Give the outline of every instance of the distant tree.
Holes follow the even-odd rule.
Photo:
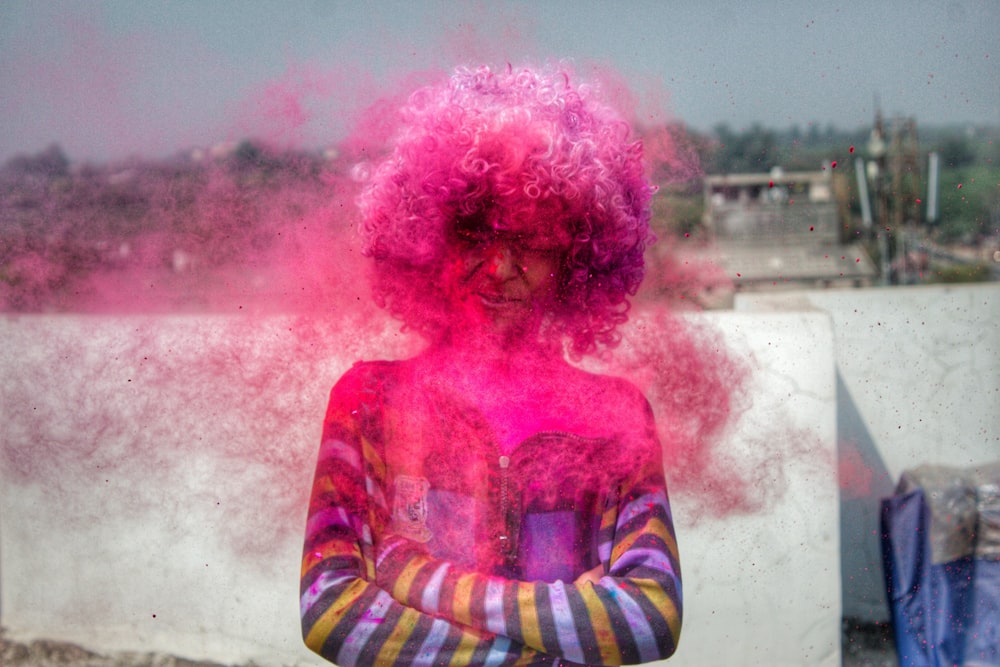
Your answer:
[[[721,173],[766,172],[781,163],[776,148],[775,133],[756,122],[750,128],[738,133],[734,132],[725,124],[717,125],[713,130],[718,143],[708,163],[710,173]]]
[[[236,168],[252,168],[260,166],[265,156],[265,152],[262,147],[253,141],[249,140],[242,140],[236,147],[232,155],[232,159]]]
[[[995,234],[1000,222],[1000,193],[995,185],[991,187],[990,183],[996,183],[995,171],[987,167],[964,167],[966,168],[942,170],[939,199],[939,220],[935,227],[935,234],[938,240],[945,243],[974,243],[983,238]]]
[[[937,150],[941,160],[942,164],[945,168],[958,168],[970,165],[975,161],[976,155],[974,150],[969,141],[962,137],[956,136],[950,136],[942,141]]]
[[[705,232],[703,225],[704,201],[700,189],[696,192],[681,185],[674,185],[660,189],[652,201],[653,219],[652,223],[658,236],[689,237],[701,238]]]
[[[70,163],[61,147],[57,144],[53,144],[44,150],[33,155],[17,155],[8,160],[4,169],[16,175],[50,178],[66,176],[69,172]]]
[[[810,122],[808,125],[808,132],[805,140],[808,146],[813,146],[818,145],[821,141],[819,126],[817,122]]]

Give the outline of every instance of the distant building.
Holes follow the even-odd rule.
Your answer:
[[[865,286],[871,284],[877,276],[876,267],[860,243],[841,243],[837,201],[833,197],[832,166],[815,172],[785,172],[777,168],[770,173],[707,175],[704,180],[705,213],[703,221],[712,242],[701,253],[724,271],[737,290],[765,290],[784,288]]]

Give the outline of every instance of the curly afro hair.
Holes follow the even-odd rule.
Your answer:
[[[546,319],[545,331],[569,339],[571,354],[576,357],[618,344],[617,326],[627,320],[628,298],[636,293],[644,274],[644,250],[654,240],[650,228],[652,187],[645,173],[641,143],[632,137],[628,122],[600,98],[598,86],[574,82],[574,75],[563,65],[534,69],[459,68],[448,80],[413,91],[399,113],[399,125],[391,153],[374,168],[359,198],[365,254],[375,260],[374,293],[379,304],[410,327],[432,336],[447,329],[448,319],[441,276],[450,231],[458,220],[501,206],[510,215],[542,209],[562,212],[537,221],[539,225],[561,225],[571,236],[558,277],[557,296]]]

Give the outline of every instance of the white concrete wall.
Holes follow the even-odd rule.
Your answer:
[[[747,358],[752,372],[746,388],[749,403],[735,430],[723,440],[730,466],[763,469],[760,492],[766,506],[756,513],[687,522],[696,513],[690,506],[701,501],[697,496],[676,498],[684,575],[685,617],[679,651],[667,664],[674,667],[716,665],[805,666],[839,667],[841,663],[838,512],[835,468],[832,463],[836,428],[831,326],[827,317],[818,313],[766,315],[712,314],[709,320],[723,331],[729,345]]]
[[[1000,460],[1000,284],[983,285],[812,291],[775,294],[738,294],[735,309],[747,312],[800,311],[813,309],[830,314],[833,323],[838,377],[838,447],[842,466],[841,495],[844,614],[866,620],[888,620],[882,573],[879,537],[879,499],[892,493],[903,471],[925,463],[969,468]]]
[[[253,661],[260,665],[322,664],[300,644],[297,610],[297,582],[301,531],[320,424],[328,389],[353,359],[400,354],[402,346],[392,333],[360,341],[347,333],[356,326],[286,316],[257,321],[232,317],[101,317],[32,316],[0,318],[0,400],[0,622],[14,638],[46,637],[77,642],[99,651],[154,650],[229,663]],[[835,445],[835,385],[830,318],[820,314],[745,315],[729,313],[706,317],[750,363],[752,404],[722,448],[732,466],[766,464],[764,505],[755,513],[708,519],[698,512],[704,498],[674,493],[685,580],[685,624],[680,649],[670,665],[723,664],[830,667],[840,664],[840,597],[837,487],[830,463]]]

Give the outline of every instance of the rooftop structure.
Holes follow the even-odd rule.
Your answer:
[[[837,203],[834,199],[832,165],[818,172],[785,172],[777,168],[770,173],[707,175],[704,181],[705,214],[704,223],[712,242],[702,253],[722,268],[733,281],[738,291],[793,287],[861,286],[871,284],[877,274],[875,266],[859,243],[841,243]]]

